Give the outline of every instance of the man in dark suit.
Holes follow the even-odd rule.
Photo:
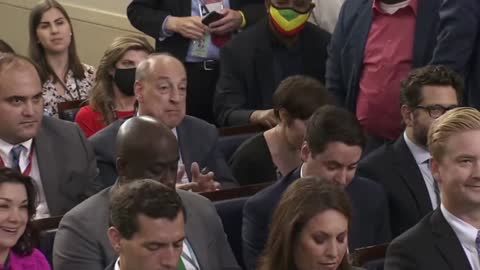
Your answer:
[[[75,124],[48,117],[43,117],[43,107],[42,88],[38,73],[33,64],[25,57],[10,55],[1,55],[0,60],[0,167],[10,167],[19,172],[32,177],[36,183],[38,196],[37,218],[46,217],[50,215],[62,215],[86,198],[100,190],[93,182],[97,174],[95,157],[82,132]]]
[[[351,252],[356,248],[388,242],[390,238],[387,201],[384,191],[380,185],[370,180],[354,176],[357,164],[360,159],[365,139],[361,128],[354,115],[344,109],[329,105],[325,105],[314,113],[310,119],[307,127],[305,141],[302,147],[301,153],[303,165],[284,177],[276,183],[255,195],[247,201],[244,208],[243,229],[243,252],[248,269],[255,269],[260,255],[267,240],[272,215],[283,193],[291,183],[301,177],[316,176],[337,183],[346,189],[352,202],[353,210],[352,225],[349,232],[349,245]]]
[[[340,104],[357,115],[358,119],[368,134],[366,152],[381,146],[384,142],[396,140],[402,131],[399,99],[400,83],[408,74],[411,69],[426,65],[431,61],[432,50],[436,42],[436,31],[438,20],[438,9],[441,1],[435,0],[347,0],[342,7],[336,27],[329,47],[326,76],[327,89],[331,90],[337,97]]]
[[[156,50],[160,52],[169,52],[185,63],[189,80],[187,107],[188,114],[212,122],[212,101],[214,88],[218,78],[219,58],[219,50],[228,39],[239,30],[255,23],[260,17],[264,16],[263,0],[132,0],[127,9],[128,18],[134,27],[155,39],[156,43]],[[217,11],[224,17],[205,26],[202,22],[202,18],[212,11]]]
[[[479,164],[480,156],[480,112],[473,108],[464,107],[451,110],[447,112],[432,124],[429,132],[428,141],[429,149],[432,154],[431,166],[433,175],[439,186],[441,193],[441,206],[426,216],[416,225],[395,239],[388,248],[385,263],[385,270],[459,270],[480,269],[480,233],[480,168]]]
[[[167,270],[178,269],[179,266],[185,268],[181,259],[183,242],[186,237],[185,233],[186,213],[181,199],[175,190],[153,180],[143,179],[121,186],[113,192],[110,202],[110,215],[111,225],[108,231],[108,236],[113,248],[119,257],[106,268],[106,270],[138,270],[161,269]]]
[[[330,39],[330,34],[307,21],[313,7],[311,0],[292,1],[266,0],[265,2],[268,9],[268,18],[263,19],[254,26],[238,35],[222,49],[221,56],[220,75],[214,98],[214,113],[218,124],[222,126],[244,125],[250,123],[271,127],[275,125],[277,121],[272,110],[272,96],[279,83],[288,76],[302,74],[311,76],[324,83],[325,65],[327,56],[326,49]]]
[[[171,56],[164,54],[151,56],[137,67],[137,76],[135,86],[135,93],[138,103],[138,115],[146,115],[151,116],[168,126],[178,139],[180,147],[180,163],[186,172],[180,183],[187,185],[182,188],[191,188],[195,191],[212,191],[218,188],[218,180],[224,188],[237,185],[223,156],[218,148],[218,137],[216,128],[202,120],[185,115],[185,103],[187,82],[185,70],[181,62]],[[100,172],[99,179],[108,185],[114,182],[116,178],[116,165],[115,158],[116,154],[115,141],[119,127],[126,120],[118,120],[89,139],[94,146]]]
[[[54,269],[63,270],[102,270],[115,259],[115,253],[107,237],[107,232],[109,225],[109,201],[112,193],[119,186],[141,179],[149,178],[160,182],[175,190],[179,155],[177,140],[168,127],[147,115],[128,119],[119,130],[117,138],[117,150],[116,159],[119,175],[115,185],[106,189],[91,197],[70,211],[62,218],[55,239],[53,251],[53,263]],[[197,262],[191,267],[198,269],[220,270],[225,269],[239,269],[238,265],[228,243],[222,224],[214,206],[209,200],[195,193],[181,190],[176,190],[186,210],[186,239],[183,244],[183,252],[190,254],[190,258]],[[183,259],[184,263],[188,263],[188,259]]]
[[[387,192],[392,233],[393,238],[399,235],[414,225],[428,213],[439,206],[438,193],[429,166],[431,155],[427,148],[427,136],[428,130],[433,121],[448,110],[456,107],[461,103],[463,87],[462,80],[457,74],[442,66],[428,66],[414,70],[402,83],[401,92],[401,112],[406,128],[404,133],[393,143],[386,144],[368,155],[359,163],[357,175],[371,179],[381,184]]]
[[[477,0],[445,0],[440,8],[440,25],[438,35],[438,42],[433,54],[432,64],[441,64],[449,67],[463,75],[466,80],[466,89],[464,103],[469,106],[480,108],[480,11],[480,2]]]

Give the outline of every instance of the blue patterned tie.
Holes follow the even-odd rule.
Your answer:
[[[10,157],[12,162],[11,165],[11,169],[12,169],[20,173],[21,173],[19,162],[20,160],[20,156],[23,150],[26,149],[23,145],[18,145],[14,147],[13,147],[10,152]]]
[[[477,234],[477,236],[475,240],[477,253],[479,256],[480,258],[480,231],[478,231]]]

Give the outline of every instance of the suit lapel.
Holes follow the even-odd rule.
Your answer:
[[[447,222],[440,209],[435,210],[430,219],[431,223],[434,241],[442,256],[448,264],[452,270],[462,269],[463,270],[467,270],[471,269],[471,266],[461,244],[453,230]]]
[[[425,55],[431,55],[431,53],[427,53],[427,50],[431,50],[434,48],[428,48],[427,44],[428,42],[429,33],[436,30],[434,22],[438,16],[435,14],[436,10],[430,0],[418,0],[418,9],[416,23],[414,47],[412,63],[413,68],[420,67],[426,64],[425,61]],[[437,0],[432,0],[435,1],[439,1]]]
[[[409,188],[412,193],[414,199],[415,199],[420,212],[421,212],[422,216],[432,211],[431,201],[429,196],[428,191],[419,168],[415,160],[406,143],[402,134],[398,140],[392,145],[393,151],[391,152],[393,160],[395,160],[395,168],[405,183]]]
[[[177,191],[181,197],[185,207],[187,217],[187,221],[185,229],[186,236],[189,244],[194,252],[197,260],[201,269],[205,269],[208,265],[208,256],[204,256],[204,254],[208,254],[207,248],[209,243],[205,241],[209,237],[203,236],[200,232],[199,228],[202,228],[202,224],[197,223],[198,219],[191,213],[191,209],[195,209],[195,207],[190,205],[190,200],[186,199],[186,194],[181,194],[185,191]]]
[[[191,171],[190,167],[193,161],[193,157],[190,155],[191,151],[186,150],[189,149],[195,149],[195,145],[191,145],[193,140],[189,140],[185,137],[189,136],[187,134],[186,126],[185,121],[186,121],[185,117],[180,124],[181,125],[178,125],[176,129],[179,148],[183,164],[184,164],[185,170],[189,179],[191,179]]]
[[[43,126],[43,124],[37,136],[35,137],[34,142],[34,147],[36,154],[37,161],[39,169],[40,176],[48,207],[52,216],[59,211],[56,210],[60,209],[57,206],[56,199],[59,191],[54,189],[58,186],[58,179],[61,179],[58,174],[60,170],[56,168],[55,164],[59,164],[54,160],[58,154],[54,150],[53,143],[50,139]]]

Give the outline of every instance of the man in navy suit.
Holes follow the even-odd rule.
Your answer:
[[[444,0],[440,10],[440,23],[437,46],[435,49],[432,64],[440,64],[445,65],[465,76],[466,82],[466,90],[464,103],[469,106],[480,108],[480,2],[477,0]]]
[[[436,42],[436,30],[438,22],[438,11],[441,1],[437,0],[347,0],[342,7],[329,49],[329,57],[327,62],[326,79],[327,88],[337,96],[339,103],[355,114],[368,135],[367,145],[365,151],[369,152],[387,141],[395,141],[403,130],[401,125],[400,104],[400,82],[405,78],[412,68],[422,67],[430,62]]]
[[[183,165],[186,172],[181,180],[184,189],[192,189],[196,191],[213,191],[219,187],[217,181],[221,183],[223,188],[237,185],[226,162],[218,147],[218,138],[217,129],[212,125],[200,119],[186,115],[186,98],[187,76],[183,65],[178,59],[166,54],[151,55],[137,67],[135,87],[135,95],[138,102],[138,115],[145,115],[150,116],[160,121],[171,129],[179,141],[180,155],[179,165]],[[93,143],[100,173],[99,178],[105,185],[113,184],[117,176],[116,163],[116,152],[115,139],[121,124],[126,120],[122,119],[115,122],[93,136],[89,140]]]
[[[255,269],[267,239],[272,215],[283,193],[291,183],[301,177],[317,176],[329,181],[333,181],[344,187],[349,195],[353,206],[353,213],[352,224],[349,234],[349,246],[352,251],[356,248],[387,242],[390,240],[390,233],[387,203],[385,192],[379,184],[364,178],[354,177],[357,165],[360,159],[365,140],[361,127],[354,115],[344,109],[330,105],[326,105],[316,111],[310,119],[307,128],[305,140],[301,150],[301,155],[304,162],[301,167],[294,170],[276,183],[260,192],[248,200],[244,208],[243,229],[243,254],[248,269]]]

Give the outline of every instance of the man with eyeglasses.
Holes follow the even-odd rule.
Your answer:
[[[434,120],[442,115],[447,111],[456,107],[461,103],[463,88],[463,82],[459,75],[443,66],[427,66],[412,71],[402,83],[400,96],[401,104],[401,114],[406,127],[405,131],[395,142],[384,145],[365,157],[360,163],[357,172],[359,176],[365,177],[381,183],[387,192],[389,204],[392,235],[394,237],[399,235],[414,225],[425,215],[438,207],[440,203],[439,191],[430,169],[431,156],[427,148],[427,137],[430,126]]]

